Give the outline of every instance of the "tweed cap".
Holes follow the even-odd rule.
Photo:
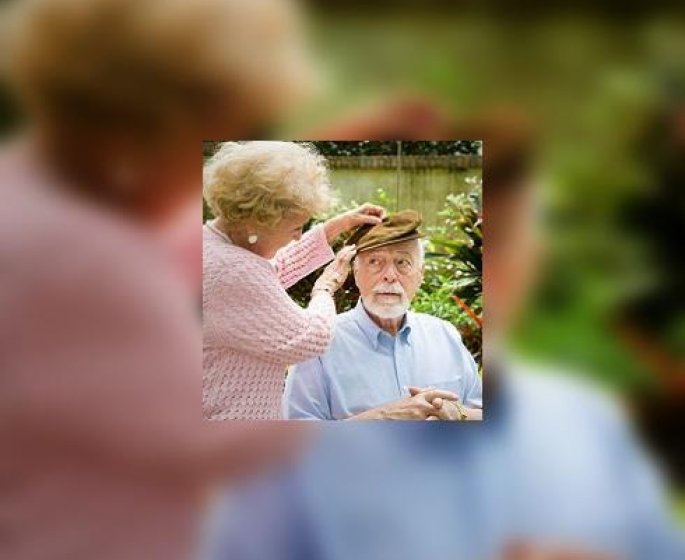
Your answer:
[[[380,224],[366,224],[357,228],[346,242],[346,245],[356,244],[357,252],[361,252],[366,250],[414,239],[418,239],[422,236],[418,228],[421,224],[422,220],[421,216],[416,210],[405,210],[400,212],[386,216]]]

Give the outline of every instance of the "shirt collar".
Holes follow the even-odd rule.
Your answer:
[[[362,298],[360,297],[355,308],[353,310],[355,320],[367,338],[374,349],[377,349],[381,335],[392,336],[382,329],[373,321],[364,307],[362,302]],[[413,314],[408,311],[405,315],[403,324],[399,331],[397,336],[405,343],[410,344],[410,335],[414,321]]]

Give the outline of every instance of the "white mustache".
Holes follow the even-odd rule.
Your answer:
[[[404,295],[403,289],[399,286],[388,284],[383,284],[376,286],[373,290],[373,294],[384,293],[388,293],[393,294]]]

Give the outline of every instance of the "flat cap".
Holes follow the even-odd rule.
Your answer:
[[[422,220],[421,216],[416,210],[405,210],[394,214],[390,214],[384,218],[380,224],[366,224],[359,227],[355,230],[345,244],[350,245],[355,244],[358,252],[405,241],[420,238],[421,234],[418,228],[421,224]]]

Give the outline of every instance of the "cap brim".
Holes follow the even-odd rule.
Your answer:
[[[389,240],[374,244],[362,247],[357,249],[357,253],[360,253],[369,250],[378,248],[407,241],[421,238],[424,236],[416,232],[411,235]]]

